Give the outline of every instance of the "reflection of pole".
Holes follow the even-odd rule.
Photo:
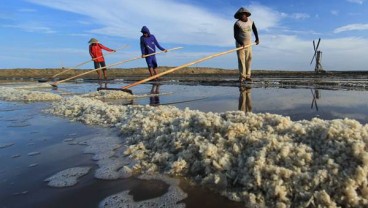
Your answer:
[[[252,112],[252,108],[251,91],[251,87],[241,87],[243,86],[239,87],[240,94],[239,97],[239,101],[238,110],[248,113],[246,112]]]

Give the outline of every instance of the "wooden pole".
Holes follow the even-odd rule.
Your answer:
[[[244,48],[249,47],[255,44],[256,43],[253,43],[251,44],[233,49],[223,52],[212,55],[206,57],[189,63],[173,68],[158,74],[151,76],[150,77],[133,83],[123,87],[121,88],[126,89],[143,83],[157,78],[167,74],[171,73],[175,71],[191,65],[199,63],[213,58],[227,54],[235,51],[240,50]]]
[[[76,75],[66,79],[55,82],[51,84],[53,87],[57,87],[58,84],[75,78],[79,77],[92,72],[103,69],[104,68],[110,67],[123,64],[124,63],[139,59],[140,59],[143,57],[141,56],[133,58],[132,59],[126,60],[109,65],[105,67],[102,67],[92,70]],[[159,52],[153,53],[145,55],[143,58],[154,55],[164,53],[165,51],[161,51]],[[176,47],[178,48],[167,49],[166,52],[174,50],[180,49],[183,47]]]
[[[83,62],[73,67],[67,69],[52,76],[52,78],[56,78],[55,77],[71,70],[74,69],[78,68],[83,65],[95,60],[96,59],[103,57],[104,56],[101,56],[97,57],[93,59]],[[122,47],[117,49],[115,52],[113,52],[105,54],[105,56],[115,53],[117,51],[125,48],[129,46],[127,45],[126,45]]]

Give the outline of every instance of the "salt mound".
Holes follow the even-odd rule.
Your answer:
[[[91,167],[73,167],[75,168],[71,168],[61,171],[54,175],[44,180],[49,182],[48,185],[52,187],[66,187],[75,185],[78,181],[77,181],[79,177],[86,175],[89,172],[90,168]]]
[[[176,207],[180,208],[181,207],[185,207],[185,204],[182,203],[176,204],[180,201],[186,198],[187,194],[185,193],[177,186],[178,182],[173,182],[173,179],[166,179],[166,177],[156,175],[158,176],[142,176],[141,179],[147,179],[145,180],[156,179],[160,179],[164,181],[169,181],[169,185],[168,192],[159,197],[152,199],[136,202],[134,201],[133,196],[129,195],[129,191],[125,191],[108,197],[103,200],[99,205],[100,208],[121,208],[125,207],[129,208],[136,207]]]
[[[36,84],[31,84],[19,86],[14,86],[14,88],[21,89],[30,89],[45,88],[52,88],[52,86],[48,83],[38,83]]]
[[[100,90],[100,91],[88,93],[89,94],[85,94],[81,97],[89,97],[97,99],[118,99],[129,98],[133,98],[134,96],[126,92],[117,90]]]
[[[153,107],[147,106],[111,106],[92,99],[74,97],[55,104],[50,112],[90,124],[108,125],[119,127],[129,146],[125,154],[141,161],[134,169],[152,172],[164,172],[169,174],[185,176],[218,191],[232,200],[245,202],[247,207],[306,207],[310,206],[331,207],[337,206],[348,207],[368,207],[368,125],[363,125],[354,120],[348,119],[327,121],[315,118],[310,121],[291,121],[289,117],[271,114],[257,114],[240,112],[208,113],[186,109],[182,110],[168,106]]]
[[[35,91],[26,90],[22,89],[18,89],[7,87],[0,87],[0,100],[13,101],[51,101],[60,100],[62,97],[59,95],[51,93]]]
[[[123,106],[115,106],[109,105],[99,100],[90,98],[83,98],[79,96],[72,96],[72,97],[64,99],[59,102],[52,104],[52,108],[45,111],[57,115],[71,118],[74,121],[79,121],[83,122],[87,124],[91,124],[109,126],[113,126],[119,122],[119,116],[126,114],[123,112],[127,109]]]

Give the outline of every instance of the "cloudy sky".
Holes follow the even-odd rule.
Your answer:
[[[107,65],[140,56],[139,41],[141,27],[146,25],[156,37],[162,46],[168,49],[181,46],[183,49],[156,56],[160,66],[178,66],[207,56],[234,48],[233,25],[235,21],[233,15],[241,7],[245,7],[252,12],[251,17],[257,26],[261,43],[254,47],[253,69],[286,70],[294,70],[303,71],[314,70],[314,64],[310,65],[314,51],[312,41],[321,38],[319,49],[322,53],[322,65],[325,70],[368,70],[368,0],[285,0],[281,1],[267,0],[252,1],[196,0],[2,0],[0,18],[1,45],[0,56],[1,68],[49,68],[72,67],[90,59],[88,51],[88,40],[93,37],[98,39],[102,44],[113,49],[118,49],[126,45],[129,46],[105,57]],[[236,54],[231,54],[216,58],[192,66],[197,67],[216,67],[233,69],[237,67]],[[124,68],[146,66],[144,60],[141,59],[118,66]],[[92,62],[80,68],[92,68]]]

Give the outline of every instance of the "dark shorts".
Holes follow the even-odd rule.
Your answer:
[[[106,65],[104,61],[102,62],[94,62],[94,66],[96,70],[98,68],[106,67]],[[104,68],[101,70],[106,70],[106,68]]]
[[[153,54],[153,56],[146,57],[146,61],[148,68],[157,68],[158,65],[157,64],[156,58]]]

